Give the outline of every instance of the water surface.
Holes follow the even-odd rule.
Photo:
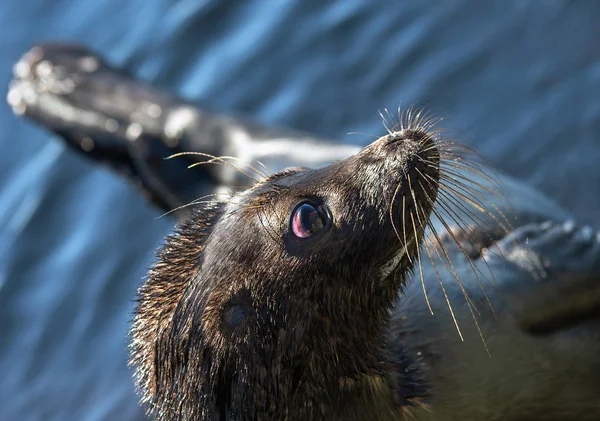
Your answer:
[[[320,1],[141,1],[26,0],[0,3],[0,86],[8,87],[12,64],[35,42],[53,38],[87,43],[139,77],[224,111],[244,112],[268,124],[284,125],[364,145],[371,138],[347,132],[383,133],[377,110],[415,102],[447,116],[450,126],[459,129],[461,137],[505,171],[540,188],[587,223],[599,228],[600,134],[600,1],[524,1],[483,2],[479,0],[383,2],[347,0],[327,5]],[[126,338],[135,292],[161,238],[171,227],[171,220],[155,218],[159,212],[148,207],[129,186],[103,169],[91,165],[67,151],[47,132],[13,116],[5,103],[1,101],[0,210],[0,419],[10,421],[49,420],[132,420],[142,418],[126,364]]]

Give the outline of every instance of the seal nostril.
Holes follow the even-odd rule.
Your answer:
[[[419,157],[418,160],[422,162],[427,161],[436,167],[439,160],[439,153],[435,142],[430,133],[422,129],[403,129],[396,132],[390,133],[386,138],[384,145],[396,154],[400,154],[409,163],[409,167],[413,167],[415,163],[413,159]]]

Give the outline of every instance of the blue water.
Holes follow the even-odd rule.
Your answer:
[[[327,5],[321,1],[292,1],[108,0],[93,2],[81,0],[30,0],[0,2],[0,86],[7,87],[12,65],[34,42],[51,39],[72,40],[90,45],[137,76],[221,110],[247,113],[266,123],[284,125],[362,144],[371,138],[346,132],[382,133],[377,110],[415,102],[448,116],[449,125],[458,129],[461,137],[505,171],[538,187],[586,222],[600,229],[600,164],[600,1],[483,1],[479,0],[382,2],[346,0]],[[0,102],[0,315],[0,420],[130,420],[142,418],[126,364],[126,335],[136,289],[171,222],[146,205],[125,182],[65,151],[50,134],[12,115],[6,103]]]

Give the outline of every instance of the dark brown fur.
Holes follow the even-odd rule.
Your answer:
[[[438,190],[440,151],[427,132],[428,124],[386,135],[351,158],[318,170],[295,169],[278,174],[227,201],[195,211],[191,218],[182,223],[166,243],[142,288],[132,330],[132,363],[136,369],[138,385],[151,413],[159,420],[352,419],[395,417],[403,414],[403,408],[427,394],[418,372],[418,365],[409,355],[386,346],[387,325],[392,307],[417,257],[417,251]],[[332,216],[331,227],[313,238],[299,242],[289,233],[288,220],[295,205],[305,199],[328,205]],[[383,265],[400,250],[406,253],[385,279],[378,276]],[[229,310],[244,314],[240,324],[231,326],[223,320]]]

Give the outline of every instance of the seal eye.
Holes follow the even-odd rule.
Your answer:
[[[308,203],[303,203],[297,207],[292,214],[291,221],[292,233],[299,238],[307,238],[317,233],[323,229],[327,221],[327,215],[322,208],[314,206]]]

